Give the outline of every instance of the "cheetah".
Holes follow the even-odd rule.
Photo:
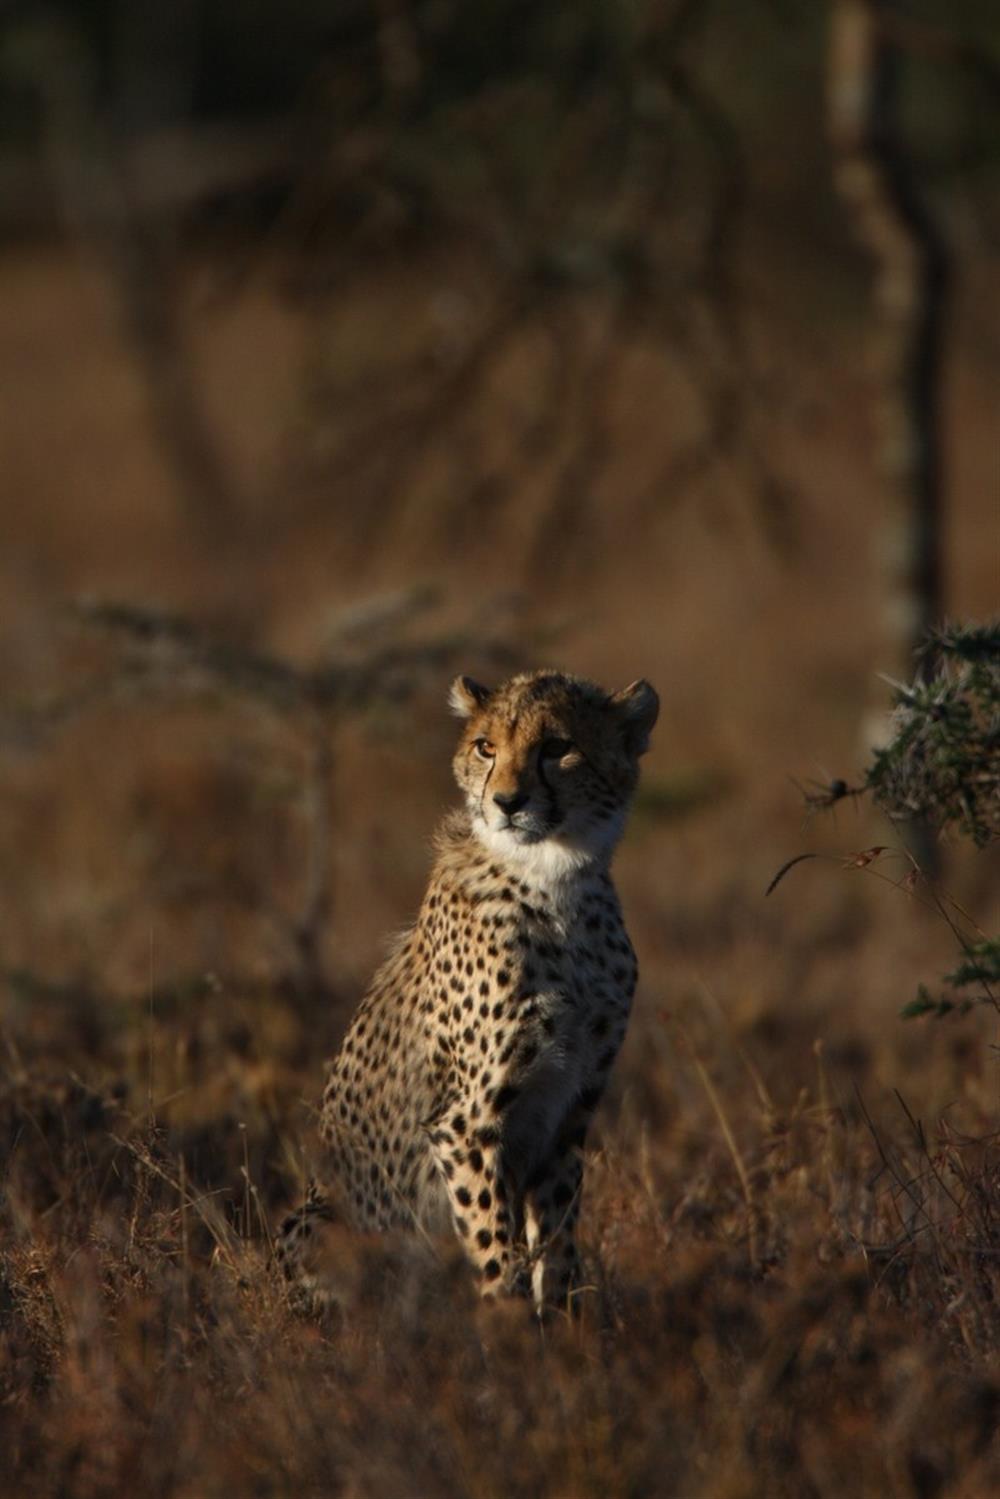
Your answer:
[[[585,1137],[624,1036],[638,971],[609,870],[659,708],[657,692],[643,679],[612,695],[578,677],[547,669],[518,675],[492,690],[463,675],[451,685],[450,706],[465,724],[452,767],[466,806],[446,817],[436,837],[436,859],[419,915],[379,970],[330,1067],[320,1110],[322,1168],[303,1205],[282,1224],[278,1250],[287,1276],[302,1286],[311,1280],[309,1239],[330,1224],[368,1232],[457,1233],[487,1297],[499,1291],[531,1297],[538,1311],[569,1304],[580,1277],[574,1230],[579,1210]]]

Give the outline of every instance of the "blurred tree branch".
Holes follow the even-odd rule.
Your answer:
[[[683,365],[704,412],[704,429],[691,443],[667,431],[668,456],[654,480],[639,480],[641,510],[678,502],[714,473],[731,470],[776,541],[786,537],[786,489],[758,432],[759,404],[738,268],[750,173],[740,125],[703,65],[723,13],[711,0],[652,0],[636,8],[559,6],[542,13],[518,0],[490,0],[476,20],[459,8],[351,1],[317,29],[289,127],[280,198],[252,258],[244,246],[227,256],[222,277],[235,292],[265,260],[294,290],[321,299],[304,420],[290,436],[283,476],[335,509],[342,536],[364,554],[388,548],[418,519],[431,529],[493,521],[527,485],[537,494],[525,541],[526,567],[578,558],[594,527],[580,524],[619,453],[614,407],[630,354],[659,337]],[[180,213],[150,207],[154,173],[143,175],[93,77],[97,64],[115,74],[133,106],[141,89],[117,47],[68,19],[23,24],[20,65],[43,99],[47,152],[67,218],[105,268],[147,390],[155,432],[191,518],[225,537],[247,522],[246,502],[202,406],[182,302],[185,265]],[[411,358],[400,357],[376,374],[333,372],[338,320],[361,275],[434,244],[474,259],[476,292],[451,297],[465,306]],[[497,371],[534,348],[537,406],[523,433],[496,457],[488,454]],[[134,19],[122,0],[126,23],[139,37],[138,77],[159,76],[148,49],[173,23]],[[192,88],[196,26],[184,11],[184,75],[177,87]],[[698,193],[680,209],[670,191],[692,164]],[[695,236],[666,234],[673,217],[690,216]],[[447,484],[426,483],[435,466],[449,471]],[[290,21],[311,36],[315,18]]]
[[[336,736],[345,723],[368,711],[397,705],[446,670],[473,659],[500,669],[512,666],[517,656],[506,642],[505,605],[495,600],[492,630],[481,622],[491,613],[478,608],[475,626],[406,637],[406,633],[437,600],[426,588],[416,587],[356,605],[336,618],[326,658],[316,666],[298,666],[276,656],[218,637],[187,617],[117,601],[85,600],[70,605],[67,616],[74,624],[107,636],[115,650],[111,661],[88,680],[8,717],[7,734],[23,744],[64,728],[71,720],[108,702],[183,696],[224,705],[241,698],[288,724],[306,751],[306,773],[301,805],[306,841],[301,902],[290,922],[299,993],[306,1000],[329,988],[322,955],[322,938],[331,921],[335,813],[332,796]]]
[[[192,524],[218,537],[231,536],[241,502],[199,399],[195,370],[179,314],[178,263],[167,225],[142,210],[142,186],[131,179],[121,148],[95,100],[94,62],[83,37],[68,21],[51,19],[24,24],[13,49],[22,72],[33,81],[41,100],[45,152],[67,224],[95,255],[105,274],[117,302],[128,345],[136,359],[146,389],[154,432]]]
[[[440,58],[466,24],[453,16],[432,34],[421,11],[385,4],[371,88],[332,56],[310,113],[313,148],[282,213],[285,228],[305,244],[319,243],[332,296],[316,328],[316,372],[327,363],[323,344],[337,345],[338,285],[349,285],[351,254],[382,253],[387,242],[436,240],[473,249],[485,297],[465,299],[464,313],[443,357],[409,360],[357,384],[317,377],[297,470],[313,474],[324,503],[331,485],[364,494],[362,547],[391,548],[418,505],[424,530],[453,523],[462,510],[479,510],[465,525],[499,514],[511,494],[528,486],[541,491],[524,549],[529,573],[568,563],[587,543],[590,499],[617,454],[613,411],[621,373],[631,353],[656,336],[680,357],[705,409],[705,434],[672,456],[639,497],[643,509],[673,501],[720,465],[735,470],[773,542],[788,540],[787,489],[759,435],[754,362],[743,324],[745,289],[739,283],[740,234],[750,176],[738,125],[701,75],[696,49],[717,17],[710,0],[684,0],[678,5],[647,4],[629,15],[610,9],[566,17],[566,37],[601,45],[578,80],[570,60],[547,56],[545,70],[488,65],[474,82],[447,74]],[[501,461],[484,460],[479,436],[497,370],[530,343],[551,350],[551,380],[538,360],[536,409],[524,442],[512,441]],[[671,220],[671,173],[684,155],[698,154],[697,243],[688,250],[652,228]],[[453,493],[429,501],[419,478],[443,447],[462,452]],[[319,232],[325,216],[346,200],[356,206],[350,234],[331,241]],[[393,85],[384,45],[386,24],[406,58],[404,90]]]

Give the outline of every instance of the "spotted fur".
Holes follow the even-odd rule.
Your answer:
[[[579,1276],[574,1230],[579,1209],[584,1142],[624,1034],[638,971],[608,870],[658,710],[656,692],[641,680],[613,696],[579,678],[547,671],[519,675],[492,691],[462,676],[451,686],[451,707],[466,721],[453,766],[466,808],[448,817],[437,835],[437,856],[419,917],[382,966],[353,1021],[328,1076],[320,1113],[323,1167],[303,1206],[283,1224],[279,1249],[290,1277],[314,1284],[308,1242],[325,1224],[349,1224],[364,1230],[457,1231],[485,1291],[531,1292],[537,1305],[564,1304]]]

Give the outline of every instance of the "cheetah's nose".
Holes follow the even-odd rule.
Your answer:
[[[493,802],[509,816],[513,814],[525,805],[529,798],[527,793],[515,791],[516,792],[504,793],[498,792],[493,795]]]

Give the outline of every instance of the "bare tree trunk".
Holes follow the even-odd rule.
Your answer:
[[[829,117],[837,186],[854,220],[855,231],[874,259],[879,460],[886,486],[886,510],[875,531],[877,572],[883,581],[881,666],[898,680],[909,681],[915,669],[915,649],[941,617],[943,605],[941,416],[940,391],[949,266],[946,246],[914,180],[898,122],[899,86],[903,55],[889,24],[893,15],[891,0],[833,0],[829,60]],[[940,860],[928,827],[915,823],[908,833],[912,851],[927,875],[935,874]],[[865,752],[885,742],[888,721],[882,693],[866,714],[863,729]]]
[[[837,186],[852,216],[856,234],[874,258],[879,459],[888,494],[884,522],[877,528],[878,570],[883,580],[883,669],[905,681],[913,675],[915,648],[942,616],[943,574],[941,529],[942,479],[940,389],[949,264],[946,246],[914,180],[897,121],[902,52],[887,22],[893,14],[888,0],[833,0],[830,45],[829,114]]]

